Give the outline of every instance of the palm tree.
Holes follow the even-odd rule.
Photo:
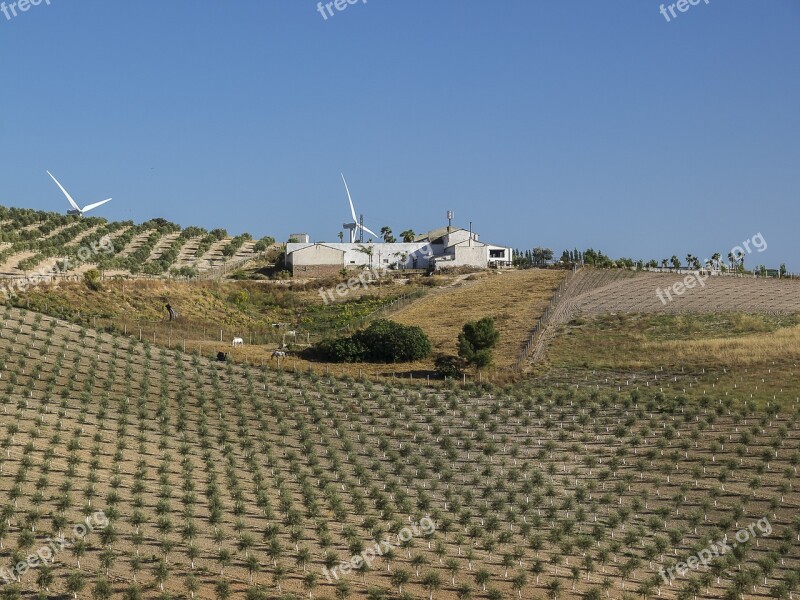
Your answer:
[[[340,231],[337,235],[338,238],[340,243],[344,241],[343,240],[344,235],[342,231]]]
[[[402,237],[403,242],[408,243],[409,243],[413,242],[416,235],[415,233],[411,228],[400,233],[401,239]]]
[[[392,229],[387,226],[381,227],[380,233],[383,238],[385,243],[395,243],[396,240],[392,234]]]
[[[369,262],[370,268],[371,270],[373,266],[374,246],[366,246],[362,245],[357,248],[357,251],[363,253],[369,257]]]

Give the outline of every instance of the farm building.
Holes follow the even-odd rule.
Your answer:
[[[391,243],[366,242],[362,243],[288,243],[286,247],[286,266],[294,275],[307,276],[320,276],[339,272],[343,269],[439,269],[465,266],[479,268],[511,266],[512,248],[493,245],[479,241],[479,236],[464,229],[444,227],[420,236],[413,242]]]
[[[479,268],[496,267],[507,267],[512,265],[512,248],[499,246],[481,242],[478,234],[461,228],[443,227],[431,231],[424,235],[417,237],[417,241],[425,241],[430,244],[433,256],[432,263],[436,269],[466,266]]]

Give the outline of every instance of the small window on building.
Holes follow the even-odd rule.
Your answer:
[[[505,257],[505,250],[498,250],[490,249],[490,253],[489,254],[490,258],[500,258],[500,259]]]

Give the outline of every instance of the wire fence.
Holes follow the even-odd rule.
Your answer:
[[[581,269],[576,265],[562,281],[554,293],[543,313],[531,331],[528,340],[522,350],[515,366],[515,370],[520,370],[524,365],[529,357],[531,352],[535,345],[538,335],[543,332],[549,322],[550,318],[560,301],[573,277]]]

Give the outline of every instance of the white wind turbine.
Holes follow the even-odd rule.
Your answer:
[[[82,208],[79,207],[70,195],[54,176],[47,170],[47,173],[53,180],[65,195],[73,209],[67,211],[67,215],[72,215],[83,216],[84,213],[94,209],[112,200],[111,198],[96,203],[90,204]]]
[[[379,239],[378,235],[363,225],[363,214],[360,220],[356,214],[348,185],[343,174],[342,175],[350,206],[353,222],[351,223],[345,223],[341,226],[350,231],[350,243],[355,243],[356,239],[358,236],[357,232],[359,229],[372,235],[375,239]]]

